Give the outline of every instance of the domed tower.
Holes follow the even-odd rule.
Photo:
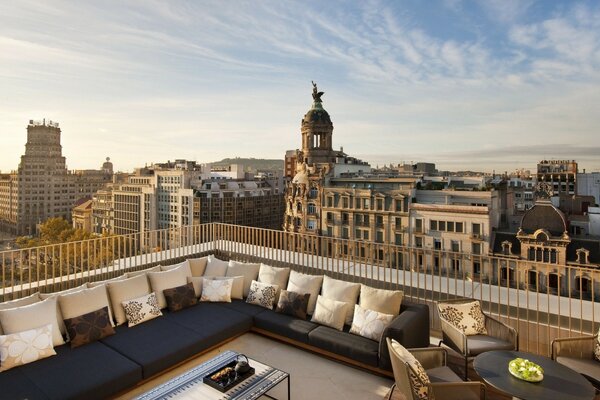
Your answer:
[[[307,112],[302,120],[301,126],[302,140],[302,149],[304,160],[307,164],[336,162],[332,146],[332,139],[333,125],[327,111],[323,108],[321,97],[324,93],[318,91],[317,86],[313,81],[313,103],[311,109]]]
[[[114,163],[110,162],[110,157],[106,157],[106,161],[104,162],[102,166],[102,170],[105,174],[110,175],[114,174],[113,173],[113,164]]]

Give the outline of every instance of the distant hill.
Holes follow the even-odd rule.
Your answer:
[[[245,169],[250,168],[254,170],[260,169],[261,170],[283,170],[284,166],[284,160],[274,159],[267,159],[245,158],[235,157],[237,158],[226,158],[222,160],[213,162],[211,163],[216,166],[235,164],[242,164]]]

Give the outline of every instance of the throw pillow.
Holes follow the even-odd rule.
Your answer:
[[[145,274],[121,280],[106,283],[116,324],[120,325],[128,321],[122,303],[127,300],[149,294],[151,291],[148,280]]]
[[[250,263],[246,263],[230,260],[228,266],[226,274],[227,277],[242,276],[244,277],[243,292],[243,297],[247,297],[249,293],[252,280],[257,280],[260,268],[260,264]]]
[[[158,265],[157,266],[142,270],[128,272],[125,274],[126,278],[131,278],[136,277],[141,275],[145,275],[150,272],[159,272],[161,271],[161,267],[162,266]]]
[[[188,268],[189,266],[189,265],[186,261],[182,261],[184,262],[174,264],[166,265],[161,265],[160,267],[160,271],[167,271],[178,268],[184,265],[185,264]],[[190,268],[190,272],[191,274],[191,270]]]
[[[261,265],[259,269],[258,282],[265,283],[270,285],[277,286],[276,301],[277,301],[279,294],[280,290],[287,287],[288,280],[290,272],[290,268],[282,268],[274,267],[267,265],[261,263]]]
[[[373,310],[384,314],[399,315],[401,304],[403,297],[403,291],[378,289],[361,284],[361,287],[359,305],[364,309]]]
[[[185,261],[190,267],[191,272],[193,277],[200,277],[204,275],[206,268],[208,260],[208,256],[197,258],[192,258],[188,259]]]
[[[41,327],[6,335],[0,335],[0,372],[8,370],[17,366],[22,365],[55,355],[56,353],[53,347],[52,332],[53,327],[50,323]]]
[[[309,293],[310,295],[307,312],[310,316],[314,313],[318,295],[320,292],[323,279],[323,275],[309,275],[300,273],[292,270],[290,273],[287,290],[299,293]]]
[[[209,255],[207,260],[207,264],[203,276],[206,277],[224,277],[226,274],[228,263],[227,261],[220,260],[213,255]]]
[[[132,327],[163,315],[158,305],[157,297],[154,292],[129,300],[122,302],[122,304],[128,323],[128,327]]]
[[[10,301],[0,303],[0,310],[3,310],[33,304],[41,301],[39,295],[39,291],[25,297]],[[4,333],[0,325],[0,336]]]
[[[357,302],[361,287],[360,283],[353,283],[335,279],[325,276],[323,280],[322,291],[322,296],[326,298],[348,303],[349,307],[347,308],[347,312],[345,322],[346,325],[351,325],[354,313],[354,307]]]
[[[108,311],[110,324],[114,325],[111,311],[109,307],[109,302],[106,287],[104,286],[97,286],[97,287],[86,289],[76,292],[59,296],[58,301],[61,310],[62,318],[69,319],[93,312],[106,307]]]
[[[217,277],[203,278],[210,280],[232,280],[231,299],[243,299],[244,283],[244,276],[233,276],[231,277]]]
[[[151,272],[147,274],[153,293],[155,291],[159,306],[162,309],[167,307],[167,302],[163,293],[165,289],[176,287],[187,284],[187,277],[192,275],[188,264],[183,264],[175,268],[166,271],[156,272]]]
[[[438,303],[439,316],[451,324],[466,335],[475,335],[480,334],[487,335],[487,331],[485,327],[485,317],[481,309],[479,301],[471,301],[473,302],[461,303]]]
[[[202,286],[202,294],[200,300],[202,302],[231,302],[231,294],[233,283],[233,279],[216,280],[210,279],[204,279]]]
[[[381,313],[371,310],[362,309],[357,303],[354,308],[353,322],[350,331],[350,333],[356,334],[379,342],[384,330],[392,321],[395,317],[394,315]]]
[[[68,318],[64,320],[69,338],[70,338],[71,348],[73,348],[99,340],[115,333],[109,317],[109,310],[107,305],[102,308],[73,318]]]
[[[125,279],[126,279],[126,274],[123,274],[123,275],[116,277],[108,279],[95,282],[88,282],[87,286],[89,287],[87,288],[93,288],[99,286],[104,285],[110,282],[119,281]]]
[[[600,361],[600,327],[596,335],[596,339],[594,342],[594,358],[599,361]]]
[[[246,300],[247,303],[254,304],[261,306],[268,309],[272,310],[275,302],[276,295],[278,291],[278,287],[276,285],[272,285],[256,281],[252,281],[249,294]]]
[[[420,362],[403,346],[395,340],[391,340],[392,345],[391,351],[395,352],[398,358],[409,365],[408,371],[412,389],[415,398],[422,400],[429,400],[433,399],[433,390],[429,396],[430,380],[425,370]]]
[[[57,298],[62,295],[68,294],[80,291],[87,288],[87,284],[83,284],[73,288],[63,290],[58,292],[44,293],[40,293],[39,296],[42,301],[51,297],[55,297]],[[64,317],[62,315],[60,307],[58,300],[56,303],[57,311],[58,325],[61,333],[63,336],[66,335],[66,329],[63,321]]]
[[[39,302],[33,304],[5,310],[0,310],[0,324],[3,328],[5,334],[12,334],[38,328],[42,326],[50,324],[52,327],[52,338],[53,346],[59,346],[65,343],[59,327],[57,312],[57,297],[53,296]]]
[[[307,316],[307,311],[310,294],[308,293],[298,293],[285,290],[281,290],[278,303],[276,308],[276,312],[296,317],[301,319],[306,320]]]
[[[195,296],[199,298],[202,294],[202,290],[203,282],[204,278],[203,277],[191,276],[193,277],[188,277],[187,280],[188,283],[192,283],[194,289],[195,295]]]
[[[195,294],[194,287],[191,282],[184,285],[164,290],[163,293],[167,303],[169,311],[173,312],[181,310],[197,304],[198,300]]]
[[[346,316],[346,312],[348,305],[347,303],[325,298],[319,295],[317,299],[315,310],[311,320],[312,322],[316,322],[333,328],[341,331],[343,329]]]

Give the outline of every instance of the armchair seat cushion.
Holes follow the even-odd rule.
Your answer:
[[[432,383],[432,386],[435,397],[435,399],[454,400],[480,400],[480,395],[471,388],[458,386],[459,387],[453,387],[451,388],[443,386],[438,386],[434,383]]]
[[[446,366],[442,366],[440,367],[433,368],[425,370],[428,376],[431,382],[462,382],[462,380],[453,370]]]
[[[467,344],[469,352],[468,356],[477,356],[477,355],[487,351],[498,350],[514,350],[514,346],[511,342],[490,336],[484,335],[471,335],[467,337]]]
[[[598,388],[600,387],[600,362],[590,358],[588,359],[569,357],[560,357],[560,356],[555,359],[559,363],[566,366],[583,375],[587,378]]]

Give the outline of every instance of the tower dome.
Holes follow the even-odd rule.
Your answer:
[[[566,219],[563,213],[548,201],[538,201],[532,208],[524,213],[521,223],[521,228],[524,233],[531,234],[540,229],[544,229],[554,236],[561,236],[567,229]]]

